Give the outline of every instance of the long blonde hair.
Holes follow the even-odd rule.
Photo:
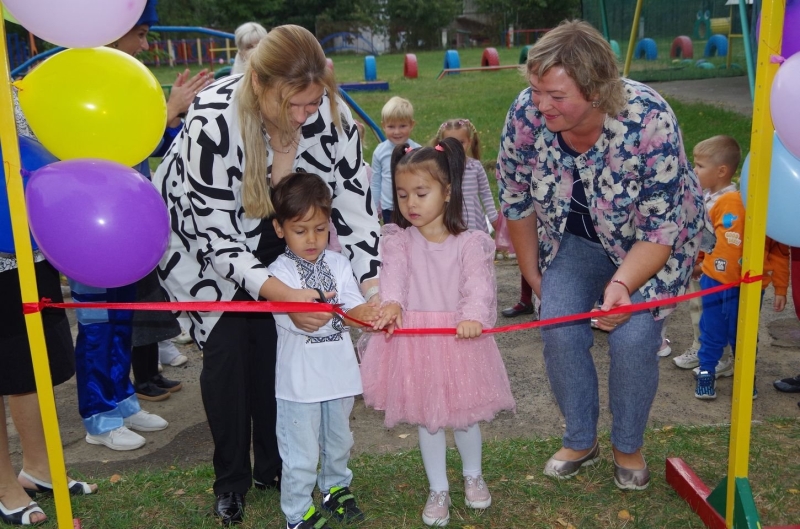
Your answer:
[[[279,97],[279,119],[275,123],[281,143],[288,144],[293,140],[296,132],[292,127],[289,112],[291,98],[313,85],[321,86],[326,90],[332,117],[336,128],[342,130],[336,102],[337,86],[332,70],[327,67],[324,52],[315,37],[308,30],[296,25],[277,26],[267,34],[253,51],[237,94],[239,120],[244,152],[242,203],[247,216],[253,218],[266,218],[274,212],[267,181],[267,141],[262,131],[262,118],[261,109],[269,97]]]

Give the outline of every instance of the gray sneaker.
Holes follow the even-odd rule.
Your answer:
[[[733,359],[730,355],[725,355],[717,364],[715,369],[715,378],[717,379],[721,377],[729,377],[733,376],[734,368]],[[695,378],[697,377],[700,371],[699,365],[698,367],[694,368],[693,371]]]
[[[684,369],[691,369],[699,366],[698,349],[690,348],[682,354],[678,356],[673,358],[673,361],[677,367]]]

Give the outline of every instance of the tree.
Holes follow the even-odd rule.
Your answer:
[[[399,46],[410,49],[428,49],[440,46],[440,30],[451,23],[461,8],[462,4],[461,0],[437,0],[433,2],[426,0],[386,0],[386,11],[389,21],[389,32],[392,48]]]
[[[498,31],[503,31],[512,23],[516,29],[531,28],[553,28],[565,19],[580,17],[581,13],[581,0],[477,0],[483,13],[492,14]]]

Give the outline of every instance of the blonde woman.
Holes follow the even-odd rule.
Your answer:
[[[316,172],[332,191],[332,220],[366,299],[378,304],[379,226],[371,201],[358,132],[348,108],[338,96],[334,75],[326,66],[325,56],[315,37],[302,27],[288,25],[274,28],[255,48],[243,75],[220,79],[198,94],[188,111],[184,128],[152,178],[167,203],[173,227],[169,249],[158,267],[162,283],[172,299],[182,301],[223,301],[236,300],[311,301],[318,298],[316,291],[291,289],[269,273],[266,267],[286,250],[283,240],[278,238],[269,218],[274,212],[270,189],[291,172]],[[273,315],[266,313],[191,312],[191,335],[203,351],[202,396],[215,446],[215,510],[225,524],[242,520],[245,495],[253,482],[260,488],[280,486],[281,461],[276,441],[275,360],[277,337]],[[293,323],[306,332],[314,332],[330,319],[330,313],[292,314]],[[252,472],[249,459],[251,437],[255,456]]]
[[[248,22],[237,27],[234,34],[237,51],[231,71],[232,75],[244,73],[247,61],[250,55],[262,38],[266,36],[268,32],[264,27],[255,22]]]
[[[605,315],[603,311],[624,305],[674,297],[686,290],[705,226],[703,199],[699,183],[687,160],[676,118],[668,104],[648,86],[620,77],[614,53],[600,33],[586,22],[568,21],[549,32],[530,49],[525,71],[530,86],[521,92],[508,113],[497,164],[502,209],[522,273],[541,301],[541,319],[589,311],[602,295],[604,302],[595,319],[598,327],[609,332],[609,403],[613,418],[611,437],[615,484],[622,489],[642,490],[651,479],[642,453],[643,435],[658,383],[658,357],[663,319],[674,307],[667,306],[631,314]],[[545,475],[567,479],[598,459],[597,426],[599,411],[598,378],[591,353],[593,334],[588,320],[543,328],[544,355],[549,381],[567,423],[561,449],[545,464]]]

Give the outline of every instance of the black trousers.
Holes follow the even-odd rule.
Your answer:
[[[134,346],[132,349],[131,362],[134,378],[134,382],[138,384],[147,382],[158,374],[158,363],[159,359],[158,342],[141,346]]]
[[[268,313],[230,313],[224,313],[211,332],[203,350],[203,367],[200,377],[202,399],[215,446],[213,460],[216,479],[213,486],[215,494],[230,492],[247,493],[254,479],[270,485],[280,472],[282,464],[278,449],[276,431],[275,368],[276,359],[277,335],[274,318]],[[234,297],[234,301],[253,300],[246,292],[240,289]],[[254,464],[251,474],[250,457],[251,436],[254,455]]]

